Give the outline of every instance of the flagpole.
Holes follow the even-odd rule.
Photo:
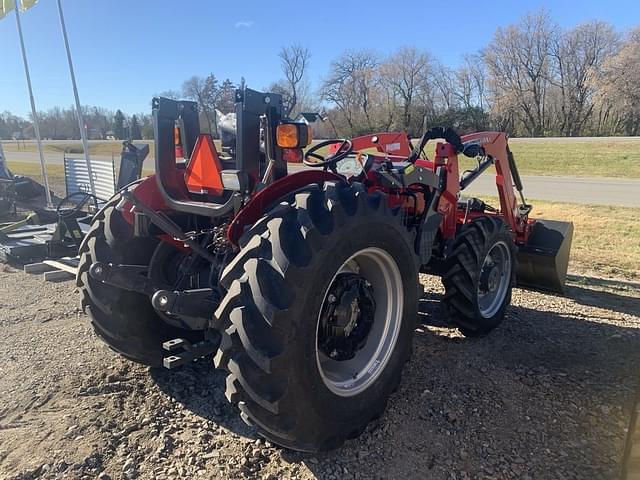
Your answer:
[[[81,106],[78,93],[73,65],[70,50],[61,2],[61,0],[57,0],[58,12],[65,45],[69,68],[75,100],[77,116],[79,125],[89,180],[91,192],[95,197],[96,193],[89,153],[89,148],[87,134],[82,114]]]
[[[46,171],[45,162],[40,134],[38,118],[33,94],[25,47],[21,26],[18,1],[16,2],[15,9],[16,20],[19,36],[24,67],[29,93],[35,133],[36,137],[40,160],[42,174],[44,181],[46,200],[48,208],[53,208],[47,173]]]

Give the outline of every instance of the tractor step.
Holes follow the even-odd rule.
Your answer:
[[[173,369],[213,353],[217,350],[217,344],[208,340],[204,340],[193,344],[186,339],[178,338],[167,341],[163,343],[163,349],[169,352],[176,352],[182,349],[182,352],[163,358],[163,366],[168,369]]]
[[[573,233],[573,223],[551,220],[537,219],[526,245],[519,246],[517,275],[517,285],[538,290],[562,293],[565,284]]]

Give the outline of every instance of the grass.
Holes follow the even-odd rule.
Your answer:
[[[640,137],[636,138],[534,139],[510,139],[510,145],[522,175],[536,175],[640,178]],[[114,155],[118,160],[121,149],[121,141],[105,141],[90,143],[90,153],[96,155]],[[45,143],[44,150],[51,153],[82,153],[82,145],[76,141]],[[3,145],[8,158],[11,159],[11,153],[21,151],[36,152],[35,142],[29,142],[19,149],[16,142],[5,141]],[[474,162],[461,158],[462,165],[467,169]],[[427,146],[427,153],[432,156],[434,143]],[[154,153],[153,142],[151,142],[149,158],[153,159]]]
[[[640,138],[635,139],[559,139],[551,141],[547,140],[514,139],[510,140],[510,146],[522,175],[548,175],[640,178]]]
[[[82,154],[84,150],[80,141],[57,141],[54,143],[44,142],[43,147],[44,153],[57,153],[61,154],[65,153],[78,154]],[[89,145],[89,151],[91,155],[109,156],[113,155],[118,159],[122,149],[122,142],[118,141],[102,141],[96,142],[92,141]],[[24,152],[37,153],[37,147],[35,142],[18,143],[13,141],[3,141],[3,148],[9,159],[11,153],[18,152]],[[154,148],[153,141],[135,141],[134,143],[150,143],[150,155],[153,155]]]
[[[43,182],[39,163],[25,162],[13,162],[9,161],[8,164],[9,168],[13,174],[28,176],[41,183]],[[61,165],[47,165],[47,171],[50,187],[57,193],[56,185],[61,185],[63,191],[65,182],[64,177],[64,167]]]
[[[574,222],[574,233],[570,258],[569,271],[577,273],[587,273],[591,272],[605,275],[635,279],[640,278],[640,222],[638,221],[639,209],[624,207],[585,205],[566,203],[560,203],[538,200],[530,200],[534,207],[531,217]],[[500,205],[496,197],[482,197],[492,205]]]
[[[9,168],[14,174],[28,176],[41,183],[43,182],[39,163],[15,161],[8,163]],[[47,165],[47,170],[50,187],[56,194],[61,195],[65,194],[65,186],[64,169],[63,165],[56,164],[52,165]],[[153,166],[152,162],[145,162],[145,167],[143,170],[143,175],[149,175],[153,173]],[[116,176],[118,172],[118,165],[116,162]]]
[[[514,156],[521,175],[596,177],[640,178],[640,137],[631,139],[599,139],[595,138],[579,139],[510,139],[509,144]],[[473,168],[476,162],[460,155],[461,168]]]
[[[639,210],[631,208],[567,204],[556,204],[548,202],[535,202],[534,217],[543,217],[552,219],[569,220],[574,223],[574,238],[572,247],[570,268],[580,270],[593,271],[609,275],[636,278],[640,278],[640,223],[638,219]]]

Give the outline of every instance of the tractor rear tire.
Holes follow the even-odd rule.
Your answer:
[[[403,224],[400,211],[390,209],[384,194],[367,194],[360,184],[326,183],[324,187],[312,186],[275,207],[253,226],[240,241],[242,249],[224,271],[221,283],[228,291],[214,317],[222,337],[214,366],[227,371],[226,396],[230,402],[237,405],[245,422],[256,427],[260,435],[284,447],[309,452],[329,450],[360,434],[370,421],[383,413],[389,396],[399,385],[402,369],[410,355],[412,336],[417,320],[418,270],[412,235]],[[321,317],[327,304],[337,302],[330,290],[340,279],[360,276],[375,300],[365,346],[353,351],[354,357],[336,360],[333,350],[322,345]],[[365,322],[359,315],[354,330],[341,332],[348,337]],[[342,276],[346,264],[349,272]]]
[[[500,219],[489,215],[476,219],[460,228],[443,266],[442,282],[445,288],[444,302],[448,308],[452,321],[466,337],[476,337],[485,335],[494,329],[503,321],[507,308],[511,301],[512,288],[515,283],[516,263],[516,248],[510,228]],[[494,286],[495,295],[491,295],[490,287],[486,284]],[[495,258],[495,267],[490,267]]]
[[[164,354],[162,347],[163,342],[174,338],[199,339],[197,333],[177,328],[165,323],[154,309],[148,296],[106,284],[92,278],[88,272],[93,262],[136,265],[148,265],[159,241],[153,237],[134,237],[132,226],[127,223],[116,207],[122,196],[118,194],[107,203],[95,216],[90,228],[79,249],[80,257],[76,282],[81,294],[81,308],[89,315],[94,332],[111,348],[130,360],[150,366],[162,366]]]

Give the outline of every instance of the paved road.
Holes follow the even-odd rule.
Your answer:
[[[534,199],[585,204],[606,205],[634,207],[640,208],[640,179],[629,179],[607,178],[541,176],[523,175],[522,180],[526,199]],[[464,196],[479,195],[497,195],[497,190],[495,184],[495,178],[489,170],[476,179],[464,192]]]
[[[640,179],[597,178],[579,177],[527,176],[522,176],[526,198],[587,204],[610,205],[634,207],[640,207]],[[496,195],[494,178],[489,171],[480,177],[466,190],[464,194],[487,195]],[[31,162],[39,163],[38,153],[22,152],[11,152],[7,154],[8,161]],[[45,153],[45,161],[51,165],[61,165],[63,161],[63,154]],[[91,158],[98,159],[111,160],[111,156],[95,155]],[[149,162],[145,165],[150,166],[153,162]],[[82,158],[81,154],[74,156]]]
[[[640,180],[609,178],[568,177],[536,176],[522,176],[525,198],[575,203],[635,207],[640,207]],[[496,190],[494,177],[485,173],[469,186],[465,193],[484,194],[495,194]]]

